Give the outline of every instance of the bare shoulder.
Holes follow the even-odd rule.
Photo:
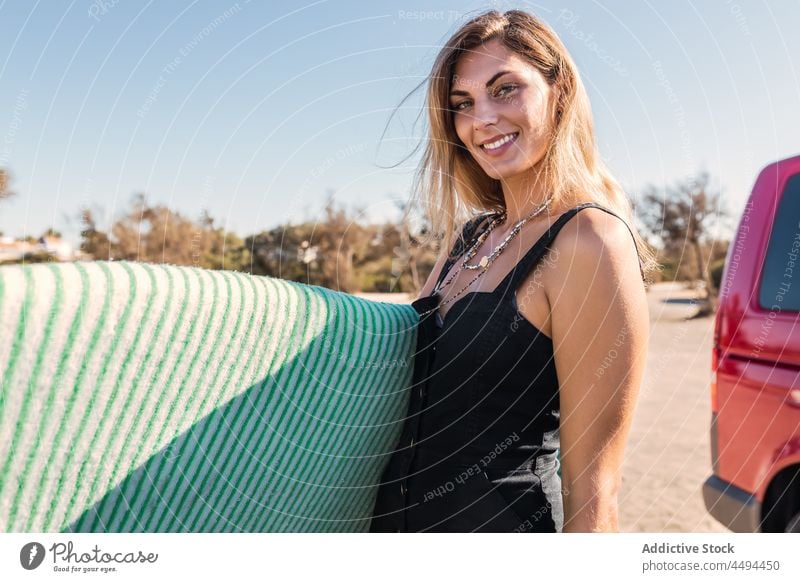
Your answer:
[[[566,223],[551,246],[555,267],[550,271],[545,282],[545,293],[553,308],[558,302],[563,305],[574,301],[593,303],[598,307],[617,301],[632,302],[641,306],[644,301],[645,291],[639,268],[639,260],[635,242],[627,225],[618,217],[596,208],[587,208],[582,210]]]
[[[591,207],[583,209],[565,224],[555,241],[554,246],[565,252],[575,249],[583,253],[588,252],[595,256],[608,252],[619,253],[636,258],[635,245],[628,227],[622,219],[600,209]]]

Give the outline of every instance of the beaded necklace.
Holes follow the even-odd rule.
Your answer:
[[[444,288],[451,283],[462,270],[479,270],[478,274],[454,295],[436,307],[421,313],[420,317],[427,315],[454,301],[464,293],[470,286],[487,272],[489,267],[505,249],[518,234],[523,226],[530,220],[542,213],[550,204],[553,197],[549,197],[528,215],[517,222],[506,237],[487,255],[483,256],[477,264],[472,265],[467,263],[477,254],[478,249],[488,236],[490,232],[505,221],[506,216],[505,212],[498,213],[492,220],[486,229],[479,236],[464,255],[460,265],[444,282],[437,282],[431,295],[439,295]]]

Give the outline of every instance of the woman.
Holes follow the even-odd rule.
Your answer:
[[[616,531],[621,462],[645,362],[648,316],[643,278],[652,261],[631,223],[630,206],[598,158],[588,98],[570,56],[553,31],[534,16],[520,11],[490,11],[468,22],[456,32],[438,56],[430,76],[427,97],[430,133],[419,176],[434,230],[444,233],[445,249],[451,248],[457,212],[479,212],[467,222],[451,253],[441,255],[414,306],[420,317],[411,402],[401,439],[382,477],[370,530],[374,531]]]

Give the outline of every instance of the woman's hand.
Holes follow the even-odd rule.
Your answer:
[[[646,296],[638,265],[638,259],[630,232],[621,220],[601,210],[589,208],[582,211],[562,229],[553,246],[558,251],[557,268],[548,270],[544,287],[551,309],[555,362],[559,380],[562,487],[565,514],[563,531],[618,531],[617,508],[624,448],[644,371],[649,324]]]

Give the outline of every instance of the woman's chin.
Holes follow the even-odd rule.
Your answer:
[[[528,172],[532,169],[530,166],[526,167],[500,167],[500,165],[496,165],[489,168],[483,167],[484,171],[491,179],[505,181],[520,177]]]

